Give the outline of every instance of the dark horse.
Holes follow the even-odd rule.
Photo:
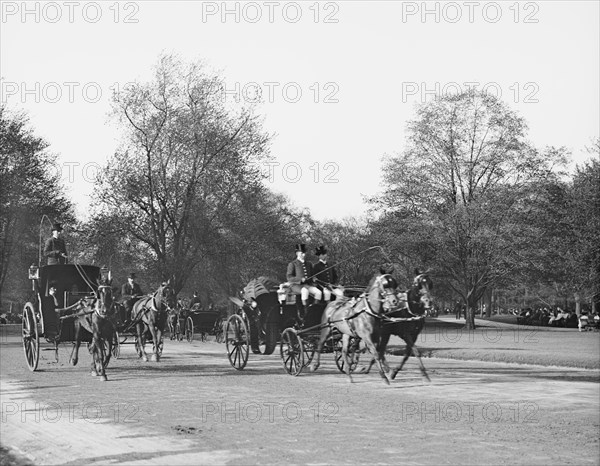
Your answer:
[[[75,327],[75,343],[71,357],[71,363],[75,366],[78,362],[78,353],[81,342],[80,335],[80,331],[82,327],[92,334],[92,341],[90,347],[90,351],[92,355],[92,368],[91,372],[93,376],[100,376],[103,381],[107,380],[105,370],[109,363],[112,351],[113,338],[115,330],[112,322],[109,317],[109,312],[112,308],[113,304],[113,298],[110,274],[108,279],[104,281],[98,281],[98,287],[94,297],[85,298],[81,300],[79,310],[76,314]]]
[[[430,293],[433,288],[433,283],[428,274],[415,270],[416,276],[410,289],[399,295],[399,307],[386,314],[382,320],[382,327],[378,350],[380,357],[385,353],[390,336],[395,335],[403,339],[406,344],[405,354],[401,363],[391,371],[391,378],[394,379],[412,353],[418,359],[421,372],[425,378],[430,381],[415,343],[424,326],[425,314],[431,307],[431,297]],[[375,361],[373,357],[367,368],[363,368],[362,372],[368,373]]]
[[[158,362],[160,358],[159,346],[162,338],[167,318],[167,312],[175,306],[175,294],[169,280],[161,285],[153,295],[144,297],[139,300],[133,305],[132,314],[132,319],[136,326],[137,332],[137,342],[136,347],[139,357],[146,361],[148,360],[144,347],[145,345],[145,334],[146,330],[150,332],[153,340],[153,354],[151,360]]]
[[[380,338],[380,321],[385,310],[396,307],[398,303],[396,292],[397,285],[395,280],[391,275],[385,274],[373,278],[364,294],[356,300],[337,300],[328,304],[323,313],[321,323],[322,327],[316,353],[310,366],[310,371],[315,371],[319,366],[320,354],[325,341],[328,337],[332,328],[336,328],[342,335],[342,356],[345,362],[345,369],[351,383],[350,362],[348,356],[348,345],[351,336],[360,338],[365,344],[370,353],[378,360],[381,378],[389,385],[388,375],[389,368],[385,360],[385,354],[377,352],[377,344]]]

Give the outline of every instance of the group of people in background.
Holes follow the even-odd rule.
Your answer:
[[[577,328],[581,331],[587,328],[600,327],[600,314],[597,312],[593,314],[583,311],[578,318],[576,312],[562,309],[558,306],[553,310],[546,307],[534,309],[528,308],[517,310],[513,310],[513,314],[517,316],[517,323],[524,325],[529,325],[546,326],[570,328]]]

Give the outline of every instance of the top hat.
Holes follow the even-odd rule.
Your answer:
[[[328,253],[327,249],[322,245],[315,250],[315,255],[317,256],[324,255]]]
[[[297,253],[299,251],[306,253],[306,245],[304,244],[296,244],[295,248]]]
[[[62,224],[57,222],[52,225],[52,231],[63,231]]]
[[[127,278],[135,279],[136,277],[135,273],[130,273]]]

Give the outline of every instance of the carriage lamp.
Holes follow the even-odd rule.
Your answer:
[[[39,267],[34,264],[32,264],[29,268],[29,272],[28,270],[30,280],[35,280],[39,279]]]
[[[256,301],[252,298],[251,305],[251,306],[254,310],[258,305]]]
[[[284,288],[283,284],[281,284],[278,289],[277,292],[278,300],[281,304],[282,303],[286,301],[287,292]]]

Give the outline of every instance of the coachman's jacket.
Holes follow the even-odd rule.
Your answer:
[[[313,269],[312,264],[308,261],[303,262],[297,259],[296,259],[288,264],[286,277],[288,282],[299,285],[302,284],[302,279],[305,278],[312,277],[313,273]],[[305,280],[304,284],[312,285],[312,278]]]
[[[56,238],[52,237],[45,241],[44,256],[47,257],[47,264],[50,265],[63,264],[67,264],[67,259],[60,254],[67,254],[65,242],[62,238]]]
[[[139,296],[143,294],[143,293],[138,283],[133,282],[133,286],[128,283],[130,282],[126,282],[126,283],[122,285],[121,294],[122,297],[127,299],[132,297],[133,296]]]
[[[315,276],[314,279],[318,285],[337,284],[338,280],[338,276],[336,271],[334,267],[328,268],[329,267],[327,263],[320,261],[315,264],[313,268],[313,272]]]

